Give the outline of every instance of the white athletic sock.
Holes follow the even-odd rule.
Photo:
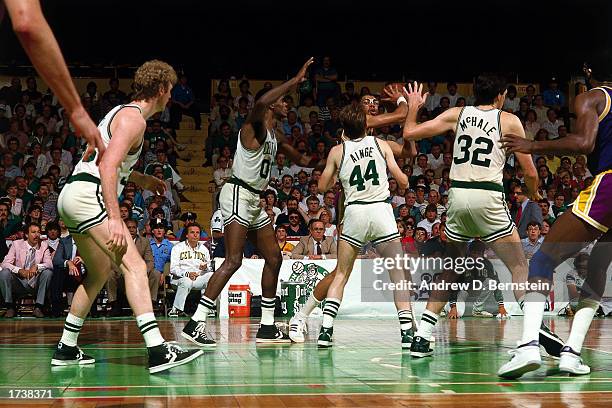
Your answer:
[[[207,316],[211,310],[214,310],[215,306],[215,302],[211,299],[203,295],[200,300],[196,311],[192,317],[192,319],[198,322],[202,322],[206,323]]]
[[[524,314],[523,327],[523,332],[521,344],[526,344],[532,341],[538,341],[539,337],[539,331],[542,324],[546,300],[546,296],[538,292],[529,292],[524,296],[523,310]]]
[[[436,324],[438,319],[438,314],[435,313],[428,310],[425,310],[421,318],[420,322],[419,327],[415,336],[421,337],[427,340],[431,338],[432,331]]]
[[[154,314],[151,312],[142,314],[136,317],[137,324],[144,338],[147,347],[154,347],[160,345],[165,342],[165,341],[160,332]]]
[[[578,308],[574,316],[569,338],[565,344],[565,346],[571,347],[575,352],[580,353],[586,335],[592,321],[599,306],[599,302],[589,299],[579,301]]]
[[[333,322],[338,312],[341,303],[341,299],[333,298],[326,298],[324,307],[323,312],[323,321],[322,326],[326,328],[333,328]]]
[[[268,298],[262,296],[261,303],[261,325],[274,325],[274,315],[276,303],[276,298]]]
[[[401,330],[407,330],[411,328],[412,328],[413,324],[412,319],[412,315],[411,310],[399,310],[398,313],[398,317],[400,322],[400,326]]]
[[[70,313],[69,313],[66,319],[62,336],[60,342],[68,346],[72,347],[76,346],[79,334],[81,329],[84,322],[84,319],[78,317]]]
[[[300,317],[304,319],[308,317],[316,307],[318,307],[321,303],[321,301],[317,300],[314,295],[314,293],[311,293],[305,304],[296,314],[297,317]]]

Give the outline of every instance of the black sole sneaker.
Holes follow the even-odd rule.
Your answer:
[[[413,340],[410,349],[410,354],[412,357],[421,358],[431,356],[433,355],[433,350],[430,346],[430,341],[417,335]]]
[[[332,337],[333,335],[333,328],[334,327],[330,328],[321,327],[320,333],[318,338],[317,343],[318,348],[327,348],[332,347],[333,343]]]
[[[165,342],[158,346],[148,348],[149,362],[149,371],[151,374],[156,373],[176,367],[190,362],[203,354],[203,350],[186,350],[176,344]]]
[[[401,330],[401,341],[402,349],[410,349],[413,341],[414,334],[414,330],[413,328],[405,330]]]
[[[68,346],[60,342],[59,342],[52,358],[51,363],[52,366],[60,366],[83,365],[90,365],[96,363],[94,358],[83,353],[81,349],[77,346]]]
[[[543,322],[539,331],[539,343],[545,350],[548,355],[554,358],[559,358],[561,354],[561,351],[564,346],[563,340],[553,332],[544,324],[544,323]]]
[[[181,333],[182,337],[201,347],[215,347],[216,343],[213,339],[209,338],[205,330],[206,325],[205,322],[198,322],[191,319],[186,325]]]
[[[261,324],[259,328],[256,337],[256,343],[291,343],[291,340],[287,334],[283,332],[275,325],[265,325]]]

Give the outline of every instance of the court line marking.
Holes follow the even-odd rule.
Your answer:
[[[588,349],[589,350],[606,354],[611,354],[612,356],[612,351],[607,351],[583,346],[584,349]]]
[[[532,384],[551,384],[601,384],[612,383],[612,379],[598,379],[582,380],[572,377],[567,377],[566,381],[510,381],[501,379],[497,381],[469,382],[437,382],[433,383],[421,382],[371,382],[367,381],[340,383],[306,383],[297,385],[307,387],[312,386],[350,386],[361,385],[365,386],[388,385],[422,385],[420,386],[435,384],[439,386],[444,385],[496,385],[510,383],[519,385]],[[116,385],[125,388],[200,388],[209,387],[213,388],[218,387],[243,387],[248,388],[253,387],[292,386],[296,386],[296,383],[269,383],[267,384],[170,384],[156,385],[152,384],[142,385]],[[43,387],[70,390],[84,387],[92,389],[105,389],[114,386],[112,385],[97,386],[84,384],[78,386],[74,385],[68,386],[44,385],[30,385],[29,388]],[[0,388],[18,388],[23,385],[0,385]],[[604,392],[612,392],[612,390]]]
[[[457,374],[473,375],[484,376],[492,376],[495,374],[481,373],[464,372],[448,371],[444,371],[440,370],[438,371],[434,371],[438,373]]]
[[[438,397],[445,394],[441,392],[407,393],[391,393],[371,392],[357,393],[353,392],[347,393],[339,393],[283,393],[273,394],[269,393],[253,394],[220,394],[216,395],[204,394],[190,394],[185,396],[167,395],[135,395],[117,396],[113,395],[95,396],[74,396],[60,397],[39,401],[64,400],[76,400],[81,399],[90,400],[101,399],[99,400],[113,399],[146,398],[186,399],[196,397],[205,398],[226,397],[255,397],[278,396],[298,396],[302,397],[315,396],[373,396],[382,395],[390,398],[424,396],[434,396]],[[549,391],[527,392],[514,391],[498,392],[473,392],[457,393],[452,396],[456,397],[460,396],[483,395],[494,395],[498,396],[507,395],[534,395],[549,394],[553,395],[570,394],[612,394],[612,390],[608,391]],[[11,399],[4,399],[0,398],[0,401],[7,400],[14,402],[17,400]]]

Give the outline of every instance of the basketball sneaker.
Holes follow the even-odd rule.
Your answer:
[[[318,349],[319,348],[327,348],[332,347],[333,343],[332,337],[333,335],[333,327],[329,328],[326,328],[322,326],[320,330],[319,336],[317,342]]]
[[[413,341],[414,333],[414,328],[404,330],[400,330],[401,334],[401,339],[402,349],[410,349]]]
[[[189,340],[195,344],[202,347],[213,347],[217,345],[214,340],[209,338],[206,332],[206,322],[198,322],[192,319],[191,318],[182,331],[181,336]]]
[[[181,316],[184,315],[184,312],[178,309],[179,308],[172,307],[170,311],[168,313],[168,317],[176,318]]]
[[[151,374],[159,372],[178,366],[188,363],[203,354],[203,350],[187,350],[175,343],[171,342],[165,342],[160,345],[148,348],[149,364],[149,371]]]
[[[523,345],[519,345],[516,349],[507,352],[512,355],[511,360],[501,367],[498,372],[498,376],[508,379],[515,379],[520,377],[525,373],[536,370],[540,367],[542,362],[541,360],[539,342],[534,340]]]
[[[430,341],[420,336],[415,336],[410,348],[410,355],[413,357],[420,358],[434,355],[433,354],[433,349],[430,344]]]
[[[548,355],[554,358],[559,358],[564,344],[563,340],[553,332],[544,324],[544,323],[543,322],[539,331],[539,343],[545,350]]]
[[[289,336],[292,341],[296,343],[303,343],[305,340],[304,334],[308,332],[306,320],[298,315],[294,315],[290,320],[289,325]]]
[[[559,371],[569,373],[575,375],[585,375],[590,373],[590,368],[588,365],[584,364],[580,356],[580,353],[578,353],[568,346],[564,346],[561,351],[560,356],[559,367]]]
[[[51,363],[52,366],[86,365],[92,364],[96,363],[94,358],[83,353],[81,349],[77,346],[68,346],[60,342],[59,342],[52,358]]]
[[[275,324],[269,325],[265,325],[261,324],[258,330],[256,337],[256,343],[290,343],[291,341],[288,335],[280,330]]]

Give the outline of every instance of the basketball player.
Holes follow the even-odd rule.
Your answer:
[[[317,343],[319,347],[332,347],[333,321],[337,314],[343,295],[343,291],[352,270],[357,254],[364,244],[371,241],[381,255],[386,258],[392,258],[402,253],[400,238],[392,207],[387,201],[389,195],[387,173],[387,167],[402,189],[408,187],[408,177],[399,168],[387,143],[372,136],[366,136],[366,115],[363,108],[350,105],[341,110],[340,118],[345,137],[349,139],[332,148],[329,154],[326,167],[319,181],[319,191],[326,191],[336,183],[336,172],[342,185],[346,200],[343,228],[338,243],[338,258],[336,272],[328,291],[323,312],[323,322]],[[394,291],[395,299],[399,309],[400,320],[404,313],[410,316],[408,291]],[[389,272],[395,282],[404,278],[404,270],[392,267]]]
[[[591,186],[582,191],[574,203],[571,211],[564,212],[551,228],[540,249],[532,258],[529,267],[529,282],[549,284],[552,280],[554,269],[566,259],[575,254],[594,240],[598,240],[591,253],[588,265],[588,272],[568,340],[562,350],[559,362],[560,371],[578,375],[590,374],[590,367],[582,362],[580,355],[586,334],[600,303],[607,280],[606,274],[612,255],[610,249],[612,218],[610,203],[612,191],[612,113],[610,109],[612,102],[612,88],[603,85],[577,96],[575,102],[575,110],[577,117],[575,133],[569,133],[566,137],[548,141],[519,140],[516,136],[508,134],[501,138],[505,148],[512,152],[543,155],[547,154],[570,155],[588,154],[588,166],[592,174],[597,174]],[[546,298],[550,292],[543,287],[541,291],[528,291],[525,297],[523,332],[522,338],[510,361],[500,368],[498,375],[507,378],[516,378],[541,366],[541,358],[538,345],[537,330],[543,318]]]
[[[108,279],[112,264],[119,267],[125,278],[126,294],[148,349],[149,363],[149,372],[154,373],[187,363],[202,354],[201,350],[186,351],[179,346],[165,341],[160,332],[152,310],[152,304],[147,282],[146,266],[121,218],[117,198],[128,181],[132,181],[146,189],[163,195],[166,185],[155,177],[132,171],[140,156],[147,119],[166,106],[176,77],[174,69],[164,62],[154,60],[144,63],[136,72],[134,80],[135,96],[131,103],[114,107],[101,121],[99,127],[106,148],[106,153],[98,166],[95,161],[97,152],[79,161],[58,198],[58,211],[75,240],[79,252],[88,268],[86,277],[75,293],[61,339],[53,356],[52,364],[57,366],[93,364],[95,360],[91,357],[83,354],[77,345],[77,339],[85,317],[100,290]]]
[[[87,157],[93,153],[94,147],[98,149],[97,162],[101,159],[105,150],[105,145],[102,140],[100,132],[82,105],[80,97],[73,83],[58,44],[43,14],[38,0],[4,0],[4,3],[0,0],[0,23],[4,14],[4,6],[8,10],[14,30],[17,36],[37,71],[56,96],[63,107],[69,114],[70,122],[89,144],[83,156]]]
[[[207,314],[214,308],[216,300],[231,277],[241,266],[246,238],[254,245],[265,260],[262,276],[262,309],[261,324],[256,336],[256,343],[283,343],[290,342],[289,337],[278,329],[274,322],[274,315],[277,283],[282,260],[282,256],[269,218],[259,205],[260,193],[265,190],[270,180],[270,170],[275,158],[277,149],[282,152],[293,162],[301,166],[308,166],[310,158],[302,155],[287,142],[282,132],[282,119],[287,115],[287,105],[283,98],[291,89],[296,87],[305,80],[307,70],[313,61],[311,57],[293,78],[279,86],[270,90],[260,97],[239,133],[238,144],[232,168],[232,176],[223,187],[220,193],[219,202],[225,227],[226,258],[223,264],[213,274],[194,314],[183,330],[182,336],[201,346],[214,346],[215,342],[207,336],[205,329]]]
[[[455,130],[456,134],[453,149],[453,160],[450,171],[451,185],[445,232],[448,238],[448,256],[455,259],[466,254],[467,242],[475,237],[487,242],[512,273],[514,283],[526,284],[528,270],[527,263],[517,230],[506,206],[502,177],[507,153],[500,147],[501,134],[515,134],[524,139],[525,135],[521,122],[515,115],[501,111],[505,98],[506,82],[497,75],[487,74],[478,76],[474,86],[476,106],[450,108],[432,120],[416,125],[417,111],[424,103],[427,95],[422,95],[422,84],[415,83],[406,93],[409,107],[403,134],[405,140],[419,140]],[[411,347],[411,356],[424,357],[433,355],[429,339],[440,313],[449,297],[449,291],[437,291],[433,290]],[[534,201],[539,200],[537,173],[530,154],[517,153],[516,157],[523,170],[530,197]],[[563,342],[546,328],[541,328],[540,333],[541,343],[550,355],[559,356]],[[440,281],[448,283],[457,281],[458,275],[452,270],[445,270],[440,276]],[[524,290],[514,290],[515,298],[522,304]]]
[[[367,134],[372,135],[375,128],[404,122],[408,109],[406,100],[397,84],[389,84],[383,91],[389,101],[397,104],[397,109],[390,113],[379,114],[379,99],[372,95],[364,95],[361,99],[361,105],[366,116]],[[307,329],[307,319],[314,309],[320,305],[327,295],[328,289],[335,276],[337,267],[318,282],[306,303],[291,319],[289,323],[289,335],[292,341],[299,343],[305,342],[304,334]],[[400,330],[403,348],[410,348],[413,335],[411,305],[396,304],[400,321]],[[414,158],[417,154],[416,145],[413,140],[403,145],[392,141],[386,141],[396,158]],[[338,205],[339,212],[338,219],[341,225],[343,221],[344,203],[344,193]]]

